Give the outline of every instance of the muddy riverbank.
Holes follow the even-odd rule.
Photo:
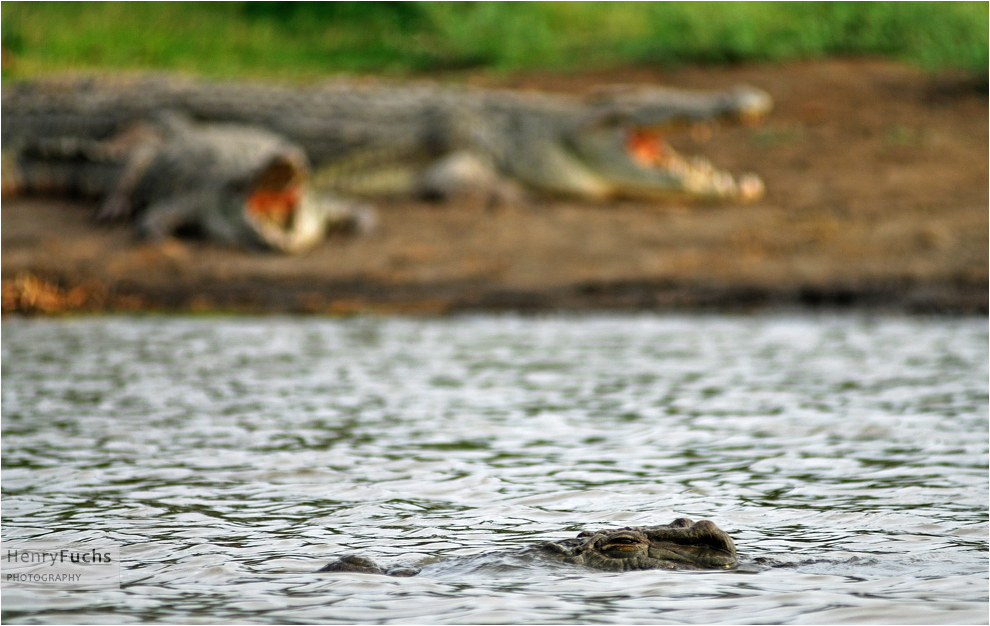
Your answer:
[[[335,236],[305,256],[287,257],[220,248],[193,239],[150,243],[136,241],[127,227],[102,228],[91,223],[91,205],[47,198],[4,198],[2,216],[3,311],[33,312],[141,310],[330,313],[381,312],[438,313],[461,310],[716,309],[724,310],[784,307],[858,307],[926,312],[985,312],[987,308],[988,211],[988,109],[985,88],[959,77],[931,77],[916,69],[885,61],[837,60],[806,63],[658,71],[640,69],[571,75],[454,76],[479,85],[584,92],[606,83],[652,83],[704,89],[746,82],[771,92],[777,107],[766,124],[756,128],[722,128],[709,137],[685,135],[671,140],[682,152],[705,155],[721,168],[759,173],[767,183],[767,197],[749,205],[696,206],[623,202],[607,206],[548,199],[494,208],[406,201],[378,201],[380,228],[368,237]]]

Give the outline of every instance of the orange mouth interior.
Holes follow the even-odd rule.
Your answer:
[[[663,139],[661,132],[644,129],[633,129],[628,132],[626,139],[626,149],[630,156],[640,165],[654,167],[665,164],[671,157],[670,151]]]
[[[247,200],[247,209],[251,214],[266,219],[282,228],[289,226],[299,200],[299,189],[295,185],[282,190],[259,189],[253,192]]]
[[[300,201],[301,194],[300,175],[296,168],[289,162],[275,161],[259,177],[246,201],[246,210],[253,216],[262,218],[284,230],[291,227],[294,215]]]

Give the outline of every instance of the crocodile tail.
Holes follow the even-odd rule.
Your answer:
[[[102,145],[104,142],[71,138],[54,138],[26,142],[3,154],[3,195],[39,194],[77,196],[93,198],[104,196],[112,187],[122,168],[121,160],[113,158]]]

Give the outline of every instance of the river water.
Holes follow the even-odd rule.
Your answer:
[[[4,623],[566,623],[987,623],[988,613],[988,319],[874,316],[687,316],[605,315],[548,317],[480,316],[428,319],[106,317],[57,320],[7,319],[2,325],[3,539],[111,542],[122,544],[121,589],[96,591],[2,589]],[[510,557],[513,549],[591,529],[667,523],[678,517],[712,520],[735,539],[742,565],[732,571],[607,573]],[[322,564],[352,552],[386,565],[435,563],[413,578],[315,572]]]

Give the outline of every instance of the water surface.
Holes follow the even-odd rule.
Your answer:
[[[3,540],[111,540],[124,545],[120,591],[3,591],[5,623],[229,622],[456,623],[530,622],[713,623],[986,623],[988,615],[988,341],[986,318],[647,316],[534,317],[488,316],[420,320],[382,319],[112,317],[59,320],[6,320],[2,329]],[[676,516],[712,520],[735,538],[742,564],[736,571],[606,573],[510,558],[512,549],[590,529],[671,522]],[[386,565],[435,563],[415,578],[312,573],[327,561],[356,552]],[[470,559],[493,550],[510,550],[509,556]]]

